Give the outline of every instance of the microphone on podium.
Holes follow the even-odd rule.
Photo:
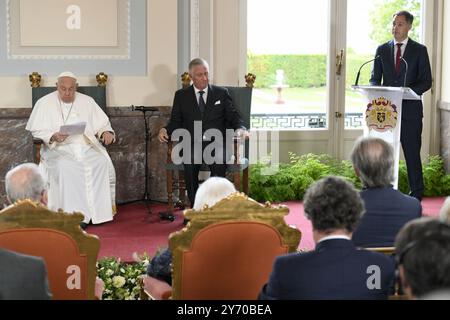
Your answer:
[[[402,55],[400,58],[403,62],[404,62],[406,67],[405,72],[404,79],[404,83],[403,87],[406,87],[406,82],[408,70],[408,63],[403,57]]]
[[[134,111],[140,111],[144,112],[151,111],[156,111],[159,109],[155,107],[145,106],[137,106],[131,105],[131,110]]]
[[[376,60],[377,59],[381,57],[380,55],[377,55],[375,58],[368,61],[362,64],[358,71],[355,83],[355,86],[358,86],[358,84],[360,76],[361,71],[364,66],[371,62]]]

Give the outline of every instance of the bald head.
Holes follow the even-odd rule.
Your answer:
[[[8,171],[5,178],[5,185],[8,201],[12,203],[22,199],[30,199],[37,202],[41,202],[42,204],[47,205],[47,199],[46,182],[37,165],[33,163],[24,163]]]
[[[389,186],[394,179],[394,156],[392,147],[385,141],[379,138],[367,137],[363,137],[356,141],[351,154],[351,159],[356,172],[365,186],[371,188]]]

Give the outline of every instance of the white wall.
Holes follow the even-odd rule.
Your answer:
[[[177,87],[178,78],[177,71],[177,0],[147,0],[147,26],[142,26],[143,28],[147,27],[148,47],[148,72],[146,77],[127,77],[110,74],[107,89],[109,106],[128,106],[132,104],[139,105],[166,106],[172,104],[173,94]],[[30,107],[31,101],[31,90],[28,77],[18,76],[14,77],[0,77],[0,108],[11,107]],[[96,85],[96,80],[80,76],[79,85]],[[54,85],[56,79],[53,77],[44,79],[43,85]],[[108,74],[108,70],[103,71]]]
[[[239,0],[219,0],[214,2],[214,26],[215,30],[214,43],[214,81],[222,85],[237,85],[240,78],[244,78],[244,74],[239,75],[240,50],[239,43],[239,33],[240,29],[239,18]]]
[[[443,30],[444,30],[443,34],[442,67],[442,72],[441,95],[441,100],[445,102],[450,102],[450,1],[444,1],[444,10],[443,15],[444,15],[443,19],[444,23]]]

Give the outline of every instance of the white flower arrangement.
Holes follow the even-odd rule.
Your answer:
[[[98,276],[103,280],[105,288],[103,292],[102,299],[107,300],[132,300],[139,299],[141,290],[138,280],[137,282],[138,277],[145,274],[150,260],[149,256],[145,252],[142,256],[134,255],[133,256],[136,262],[132,263],[125,263],[120,260],[120,258],[110,257],[101,259],[97,263],[97,270]]]

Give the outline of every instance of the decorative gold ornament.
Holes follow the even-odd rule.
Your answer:
[[[188,72],[184,72],[181,76],[182,86],[184,88],[186,88],[190,86],[191,84],[191,79]]]
[[[106,84],[108,80],[108,75],[103,72],[100,72],[100,73],[96,75],[96,79],[98,84],[98,86],[102,87],[106,87]]]
[[[31,82],[31,86],[32,88],[36,88],[40,87],[40,83],[42,78],[40,74],[37,72],[32,72],[29,76],[29,81]]]
[[[249,74],[245,75],[246,87],[250,87],[252,88],[254,87],[254,83],[256,79],[256,75],[255,75],[251,73],[247,73]]]

